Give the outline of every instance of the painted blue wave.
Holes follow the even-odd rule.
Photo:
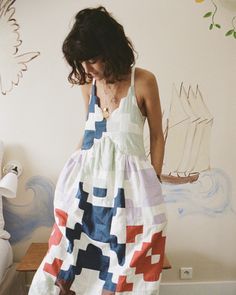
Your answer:
[[[29,203],[21,205],[12,203],[5,198],[3,198],[4,207],[3,213],[5,221],[6,227],[5,229],[11,234],[11,243],[13,244],[25,239],[29,239],[36,228],[43,226],[47,227],[51,227],[54,222],[53,207],[53,201],[55,186],[50,180],[41,176],[34,176],[28,180],[25,186],[26,190],[30,189],[35,193],[32,199]]]
[[[231,181],[229,177],[223,170],[219,169],[212,169],[201,173],[198,180],[196,182],[192,183],[176,185],[164,184],[164,182],[162,186],[165,197],[166,203],[178,203],[178,214],[181,216],[192,214],[202,214],[210,216],[216,216],[223,213],[227,212],[231,212],[236,213],[232,207],[232,186]]]

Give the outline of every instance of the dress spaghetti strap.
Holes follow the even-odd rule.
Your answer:
[[[135,77],[135,67],[132,67],[131,72],[131,85],[129,86],[134,87]]]

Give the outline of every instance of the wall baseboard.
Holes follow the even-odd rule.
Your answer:
[[[173,283],[161,283],[160,290],[160,295],[236,295],[236,281],[220,281],[214,282],[195,282],[177,283],[179,282]],[[27,290],[29,290],[30,284],[27,284]]]
[[[180,282],[172,283],[161,283],[160,291],[160,295],[236,295],[236,281],[213,281],[209,282],[184,282],[178,283]]]

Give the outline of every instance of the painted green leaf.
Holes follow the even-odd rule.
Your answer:
[[[210,31],[211,30],[213,29],[213,25],[212,23],[209,27]]]
[[[216,27],[220,29],[222,27],[218,24],[215,24]]]
[[[225,35],[228,36],[234,33],[234,30],[232,29],[228,31]]]
[[[236,40],[236,31],[234,31],[234,37]]]
[[[207,13],[202,17],[210,17],[212,14],[212,12],[209,12]]]

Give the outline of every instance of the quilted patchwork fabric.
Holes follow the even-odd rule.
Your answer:
[[[54,205],[55,223],[49,241],[49,250],[34,277],[29,293],[31,295],[48,295],[61,294],[96,295],[132,294],[153,295],[158,295],[164,257],[166,217],[165,206],[160,183],[152,166],[145,156],[143,140],[143,128],[145,120],[138,107],[134,92],[134,70],[133,68],[130,88],[126,97],[122,99],[119,106],[107,120],[103,118],[96,92],[96,83],[93,84],[82,147],[71,155],[60,174],[56,187]]]

